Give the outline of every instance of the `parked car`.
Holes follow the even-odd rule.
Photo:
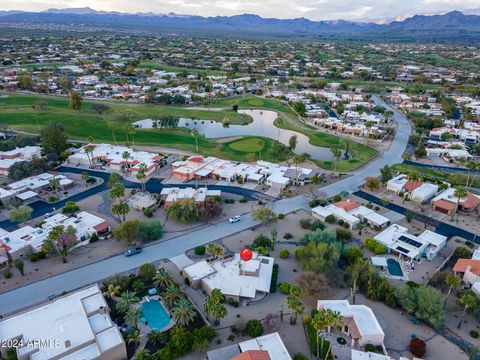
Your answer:
[[[127,258],[128,257],[135,255],[142,252],[144,250],[140,247],[133,247],[124,252],[124,254]]]
[[[229,217],[229,222],[232,223],[234,223],[240,221],[240,215],[235,215],[237,216],[234,216],[230,218]]]

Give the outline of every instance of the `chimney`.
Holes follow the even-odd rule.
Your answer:
[[[65,343],[65,348],[69,348],[71,345],[71,341],[70,340],[66,340]]]

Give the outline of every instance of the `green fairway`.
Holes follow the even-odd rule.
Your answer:
[[[247,153],[254,152],[258,152],[263,150],[265,146],[265,142],[262,138],[250,137],[252,138],[247,138],[230,142],[228,146],[230,148],[236,151]]]
[[[35,133],[39,133],[42,127],[51,121],[61,122],[71,139],[85,140],[91,136],[98,142],[114,142],[131,143],[146,145],[164,146],[191,151],[195,151],[194,139],[188,130],[183,128],[165,129],[136,129],[134,134],[128,134],[126,129],[130,127],[130,121],[165,115],[206,120],[223,121],[226,117],[232,125],[252,122],[251,116],[234,112],[231,107],[236,104],[241,108],[256,108],[276,111],[280,115],[275,122],[276,126],[305,134],[312,145],[328,148],[341,143],[342,138],[321,132],[301,122],[293,111],[285,104],[277,100],[248,96],[217,100],[205,105],[224,109],[214,110],[189,109],[185,107],[147,104],[138,104],[115,101],[103,101],[111,108],[103,114],[98,114],[92,107],[93,101],[84,101],[80,112],[71,110],[68,99],[63,98],[21,95],[11,95],[7,97],[0,97],[0,122],[19,130]],[[199,139],[199,150],[201,154],[222,157],[240,161],[244,160],[253,161],[260,158],[270,161],[281,161],[271,149],[274,140],[255,136],[224,143],[211,139]],[[337,171],[352,171],[376,155],[375,149],[351,141],[351,159],[338,161]],[[316,160],[317,165],[325,169],[331,169],[331,162]],[[122,114],[128,114],[127,121],[121,121]],[[37,103],[45,102],[41,109]]]

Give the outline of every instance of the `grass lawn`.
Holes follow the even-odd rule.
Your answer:
[[[343,146],[340,137],[321,132],[310,126],[301,122],[295,113],[289,106],[282,102],[274,99],[254,97],[255,96],[245,96],[216,100],[212,100],[207,106],[216,107],[229,108],[236,104],[241,108],[258,108],[275,111],[279,113],[279,117],[275,120],[275,126],[286,129],[302,133],[309,137],[309,141],[312,145],[329,148],[334,145]],[[350,171],[354,170],[375,156],[378,153],[372,148],[356,142],[351,141],[351,157],[347,160],[342,160],[337,163],[337,171]],[[315,160],[315,163],[320,167],[328,170],[332,169],[332,161],[325,161]]]
[[[262,151],[265,147],[265,142],[263,139],[254,137],[249,137],[251,138],[247,138],[230,142],[228,146],[231,149],[235,151],[247,153],[256,152]]]
[[[419,166],[403,164],[396,164],[390,167],[395,172],[400,172],[406,174],[406,175],[417,174],[423,179],[435,182],[436,181],[447,182],[453,185],[458,185],[465,186],[469,174],[463,174],[459,173],[442,171],[434,169],[424,168]],[[473,187],[480,187],[480,176],[473,176],[474,180],[473,183]]]
[[[194,118],[207,120],[222,121],[227,117],[232,125],[252,122],[251,116],[230,110],[235,103],[241,108],[256,108],[277,111],[279,116],[275,123],[278,127],[299,132],[308,136],[311,144],[327,148],[341,143],[341,138],[315,130],[301,122],[293,111],[285,104],[277,100],[248,96],[216,100],[207,104],[211,107],[221,107],[227,109],[218,111],[191,109],[185,107],[147,104],[138,104],[115,101],[104,101],[112,108],[103,114],[99,114],[92,109],[93,102],[85,100],[80,111],[76,112],[70,108],[68,99],[63,98],[21,95],[14,94],[0,99],[0,123],[5,123],[16,129],[37,133],[50,121],[62,122],[71,139],[85,140],[91,136],[98,142],[113,142],[113,130],[115,133],[117,142],[127,142],[127,135],[123,129],[129,123],[123,123],[117,118],[124,113],[130,113],[132,121],[163,115],[172,115],[185,118]],[[255,136],[253,137],[243,137],[242,141],[237,140],[227,143],[219,143],[212,139],[201,139],[199,153],[242,161],[254,161],[260,156],[265,160],[278,162],[277,156],[270,150],[274,140]],[[136,129],[133,139],[136,144],[164,146],[195,152],[194,140],[187,129],[178,128],[176,129]],[[376,151],[370,147],[351,141],[351,159],[338,161],[337,171],[352,171],[376,155]],[[315,161],[317,165],[325,169],[331,169],[332,163],[328,161]],[[42,110],[35,109],[34,104],[43,101],[48,105]],[[109,123],[114,123],[116,130],[109,129]],[[265,144],[261,147],[259,139]]]

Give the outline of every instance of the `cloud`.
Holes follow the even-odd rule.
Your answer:
[[[252,13],[267,17],[289,18],[306,17],[314,20],[374,18],[393,17],[405,14],[432,13],[455,10],[459,10],[479,7],[479,0],[354,0],[218,0],[142,0],[138,1],[124,0],[22,0],[10,1],[0,0],[0,10],[22,10],[39,11],[51,8],[82,7],[90,7],[97,10],[129,12],[145,12],[164,13],[173,12],[181,14],[188,14],[208,16],[225,15],[232,15],[246,13]]]

